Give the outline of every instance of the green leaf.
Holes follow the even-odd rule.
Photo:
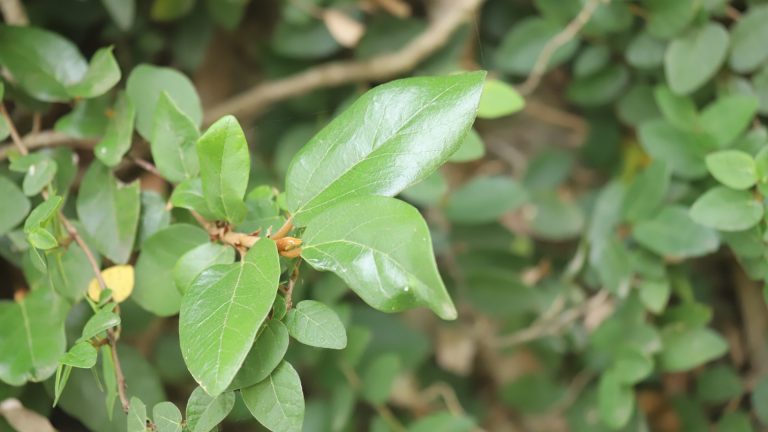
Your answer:
[[[530,225],[534,235],[539,238],[555,241],[560,241],[578,236],[585,224],[585,217],[580,207],[574,201],[561,197],[553,190],[548,192],[542,192],[531,196],[530,202],[532,211],[522,213]]]
[[[317,270],[330,270],[337,274],[367,303],[377,309],[387,312],[394,312],[418,306],[427,306],[443,319],[456,319],[456,310],[437,271],[432,249],[428,227],[417,210],[404,202],[386,197],[368,196],[347,200],[312,219],[305,231],[302,257]]]
[[[209,241],[207,233],[199,227],[185,224],[174,224],[154,234],[145,241],[135,267],[135,286],[131,296],[134,301],[147,311],[159,316],[171,316],[178,313],[182,300],[181,294],[176,287],[173,271],[176,264],[180,257],[192,249]],[[199,267],[197,271],[203,271]]]
[[[651,357],[640,349],[636,347],[627,347],[620,350],[609,373],[612,373],[615,379],[621,383],[631,385],[638,383],[650,375],[653,370],[653,361]]]
[[[567,88],[567,95],[570,100],[582,106],[589,107],[594,107],[608,104],[619,98],[622,93],[629,82],[630,75],[628,70],[625,66],[618,64],[614,64],[607,67],[595,74],[573,80]]]
[[[57,164],[53,159],[43,158],[35,163],[31,164],[26,172],[22,185],[23,192],[28,196],[33,196],[38,194],[53,181],[58,168]]]
[[[80,98],[92,98],[100,96],[107,92],[118,83],[121,77],[121,72],[118,64],[112,53],[114,47],[106,47],[97,50],[91,59],[86,72],[80,81],[68,87],[68,93],[72,96]]]
[[[10,73],[22,89],[36,99],[49,102],[57,102],[66,101],[71,98],[66,87],[75,84],[80,81],[86,73],[88,66],[78,49],[73,43],[54,33],[30,26],[25,27],[0,25],[0,62]]]
[[[106,408],[108,418],[112,421],[115,402],[118,396],[116,373],[116,367],[113,356],[113,346],[106,344],[100,347],[101,355],[102,377],[104,384],[104,388]]]
[[[90,318],[86,323],[83,329],[81,336],[77,341],[87,341],[94,337],[95,337],[113,327],[120,325],[120,316],[113,312],[111,307],[107,307],[99,311]]]
[[[228,387],[247,356],[259,328],[268,314],[276,295],[280,272],[279,259],[275,243],[268,239],[262,239],[256,243],[239,263],[214,265],[200,274],[186,292],[182,301],[179,321],[180,341],[183,356],[192,375],[209,395],[215,396],[221,393]]]
[[[511,86],[505,82],[493,79],[485,80],[477,111],[477,118],[494,119],[510,115],[523,109],[525,102],[522,96]]]
[[[719,246],[719,239],[716,232],[709,228],[700,225],[693,221],[685,208],[677,206],[668,206],[663,208],[651,219],[642,221],[635,225],[632,235],[638,243],[655,253],[664,257],[679,259],[701,256],[715,251]]]
[[[448,412],[439,412],[427,415],[420,418],[416,421],[408,426],[407,432],[432,432],[436,431],[445,432],[469,432],[476,430],[477,424],[472,418],[464,415],[458,415]]]
[[[474,129],[470,129],[463,142],[459,148],[449,157],[448,161],[456,163],[474,161],[482,158],[485,154],[485,146],[481,137]],[[439,173],[439,171],[435,171],[432,175],[423,181],[417,184],[422,184]],[[408,189],[411,189],[417,185],[415,185]]]
[[[605,68],[609,64],[611,55],[610,48],[605,45],[590,45],[592,46],[585,47],[579,54],[573,63],[573,73],[575,77],[580,78],[586,77],[594,74]]]
[[[93,271],[87,256],[77,243],[70,243],[66,248],[62,248],[46,252],[48,272],[49,286],[69,300],[75,301],[80,300],[87,290],[89,283],[94,276]],[[100,257],[98,252],[92,251],[98,265],[100,265]]]
[[[127,432],[147,432],[147,421],[148,419],[145,404],[138,398],[134,396],[130,400],[130,408],[127,420]]]
[[[527,193],[519,183],[508,177],[493,176],[489,177],[476,177],[472,179],[450,195],[445,210],[446,217],[451,221],[462,224],[481,224],[498,220],[501,216],[522,206],[528,199]]]
[[[174,69],[142,64],[133,69],[126,82],[126,92],[136,108],[136,129],[144,139],[151,142],[156,108],[159,99],[162,93],[166,92],[179,108],[183,112],[192,120],[195,125],[200,125],[202,120],[202,106],[194,86],[187,77]]]
[[[79,342],[72,346],[62,357],[60,361],[61,364],[79,368],[88,369],[96,365],[98,351],[90,342],[84,341],[83,342]]]
[[[614,373],[609,372],[603,374],[600,379],[598,386],[598,408],[601,422],[613,429],[618,429],[624,427],[629,421],[634,411],[635,403],[634,393],[632,387],[622,383]]]
[[[699,115],[696,105],[691,97],[676,94],[665,85],[660,85],[654,88],[654,98],[660,110],[668,122],[679,129],[688,130],[694,130],[698,128],[700,123]]]
[[[255,385],[241,390],[241,394],[248,409],[254,417],[265,427],[274,432],[288,432],[301,430],[303,422],[305,408],[301,382],[298,374],[288,362],[283,361],[265,380]]]
[[[66,344],[64,329],[64,319],[67,312],[64,302],[51,290],[39,289],[28,293],[17,301],[0,301],[0,326],[3,330],[0,334],[0,350],[3,354],[0,358],[0,380],[16,387],[28,381],[38,382],[47,379],[56,371],[58,361],[65,352]]]
[[[0,176],[0,202],[4,202],[3,211],[0,211],[0,235],[4,235],[23,221],[29,212],[31,207],[29,200],[17,185],[4,176]]]
[[[287,351],[289,344],[289,334],[284,324],[276,318],[272,318],[262,328],[240,369],[230,385],[230,389],[240,389],[251,386],[262,381],[268,377],[282,361]]]
[[[704,109],[701,116],[701,124],[704,131],[708,133],[714,138],[717,145],[721,148],[725,147],[732,143],[736,138],[744,132],[753,120],[758,108],[758,102],[756,98],[750,95],[738,95],[734,95],[721,97]]]
[[[225,116],[217,121],[201,136],[196,145],[197,154],[200,161],[200,174],[202,181],[203,194],[209,210],[213,213],[218,220],[226,220],[234,224],[241,222],[246,214],[246,208],[243,200],[247,189],[250,170],[250,156],[247,143],[240,125],[233,116]]]
[[[768,6],[764,5],[751,7],[734,26],[732,32],[732,39],[729,62],[732,69],[740,73],[748,73],[753,72],[761,66],[768,58],[768,46],[764,43],[768,36]]]
[[[735,411],[733,412],[728,412],[721,417],[717,424],[717,430],[724,432],[726,431],[731,432],[753,432],[752,422],[749,415],[747,413],[740,411]]]
[[[485,72],[476,72],[444,77],[418,77],[395,81],[377,87],[362,96],[324,128],[295,156],[288,170],[286,186],[286,204],[299,225],[305,225],[310,219],[341,200],[364,195],[378,195],[393,196],[428,176],[460,146],[474,119],[481,93]]]
[[[126,185],[119,184],[108,168],[99,162],[92,162],[82,181],[76,204],[78,216],[87,234],[93,239],[93,243],[98,251],[115,263],[120,264],[126,263],[130,256],[137,230],[140,211],[140,193],[138,180]]]
[[[174,207],[184,208],[198,213],[211,222],[217,218],[208,208],[203,192],[202,181],[199,177],[183,181],[176,186],[172,193],[170,201]]]
[[[676,372],[690,370],[710,361],[720,357],[728,351],[728,345],[720,335],[705,327],[689,328],[679,325],[672,325],[663,329],[661,333],[663,349],[659,355],[659,364],[662,370],[669,372]]]
[[[185,113],[180,110],[166,92],[162,92],[157,104],[154,119],[151,147],[153,159],[160,173],[168,180],[175,183],[197,176],[199,169],[199,162],[195,148],[195,144],[200,136],[197,126]]]
[[[659,67],[663,64],[664,55],[666,48],[666,44],[649,33],[644,31],[637,34],[630,42],[625,53],[626,61],[632,66],[639,69],[655,69]]]
[[[24,231],[28,239],[33,246],[39,249],[50,249],[56,247],[58,243],[51,233],[46,230],[46,226],[53,220],[63,202],[62,198],[54,195],[37,206],[30,214],[24,224]]]
[[[643,2],[647,8],[647,31],[652,35],[662,39],[669,39],[684,30],[693,19],[700,7],[700,3],[696,0],[678,0],[674,1],[662,0],[647,0]]]
[[[494,62],[500,71],[524,76],[529,74],[545,46],[554,36],[562,30],[560,24],[538,17],[530,17],[517,22],[514,26],[503,38],[495,55]],[[566,61],[574,55],[579,45],[579,39],[571,38],[553,53],[548,64],[548,69],[552,69]]]
[[[179,18],[189,13],[195,4],[195,0],[154,0],[150,12],[150,17],[156,21],[171,21]]]
[[[389,397],[396,378],[401,368],[401,363],[400,359],[396,354],[388,353],[380,356],[373,360],[367,367],[362,375],[362,386],[361,390],[363,398],[376,405],[380,405],[385,403]]]
[[[38,249],[45,250],[54,248],[58,246],[58,242],[54,236],[48,231],[42,228],[37,227],[32,229],[27,232],[27,239],[32,246]]]
[[[181,432],[182,428],[182,414],[173,402],[162,402],[155,405],[153,409],[153,420],[156,432]]]
[[[92,138],[101,137],[104,133],[109,122],[108,112],[110,99],[106,97],[99,97],[101,98],[86,99],[75,101],[73,109],[67,114],[59,118],[54,125],[55,130],[66,134],[76,138]]]
[[[229,246],[213,243],[204,243],[189,250],[180,257],[173,268],[173,277],[176,287],[181,294],[185,293],[196,277],[206,269],[216,264],[230,264],[234,262],[235,258],[235,249]]]
[[[113,19],[119,28],[124,31],[129,29],[133,25],[135,14],[135,0],[101,0],[102,3],[112,19]]]
[[[727,31],[721,24],[711,22],[700,27],[691,29],[681,37],[672,41],[667,50],[665,57],[665,70],[667,81],[673,92],[680,94],[688,94],[698,89],[710,80],[720,68],[725,60],[729,43],[729,36]]]
[[[448,185],[445,176],[438,170],[425,179],[401,192],[401,196],[410,202],[422,206],[435,206],[441,203],[448,190]]]
[[[638,131],[640,143],[652,158],[666,162],[673,173],[686,179],[695,179],[703,177],[707,172],[704,160],[707,150],[714,148],[714,143],[710,148],[709,143],[702,135],[679,129],[666,121],[660,119],[647,122],[641,125]]]
[[[295,339],[303,344],[322,348],[339,349],[345,348],[347,343],[346,329],[336,313],[326,305],[320,302],[312,300],[305,300],[298,303],[295,307],[288,311],[285,321],[289,334]]]
[[[744,388],[741,377],[731,366],[725,365],[715,365],[704,370],[697,376],[696,387],[696,395],[699,400],[703,402],[716,403],[724,403],[740,395],[744,392]]]
[[[662,312],[666,306],[669,300],[671,290],[670,285],[666,280],[660,281],[645,280],[639,284],[638,289],[640,293],[640,298],[644,305],[652,312],[657,314]]]
[[[301,23],[293,23],[287,20],[281,20],[276,27],[272,35],[270,46],[276,53],[289,58],[307,60],[322,59],[336,52],[341,47],[329,32],[325,24],[320,20],[311,19]]]
[[[155,233],[169,226],[171,221],[171,213],[167,206],[166,198],[152,190],[143,190],[141,193],[141,205],[139,231],[137,242],[140,249],[146,240]]]
[[[641,173],[637,175],[629,187],[626,194],[631,199],[625,199],[622,204],[622,214],[625,219],[631,222],[635,222],[652,217],[662,202],[669,188],[670,182],[670,173],[666,163],[657,160],[653,162]]]
[[[711,174],[721,183],[729,188],[741,190],[748,189],[755,185],[758,179],[756,162],[754,158],[747,153],[736,150],[725,150],[710,154],[706,158],[706,165]]]
[[[197,387],[192,393],[187,403],[186,412],[186,428],[191,432],[208,432],[216,428],[230,412],[234,406],[235,402],[235,396],[234,392],[227,392],[214,397],[209,396],[201,387]]]
[[[120,163],[123,157],[131,147],[132,143],[135,114],[134,105],[124,92],[120,92],[113,108],[113,115],[110,119],[104,135],[94,149],[95,156],[102,162],[109,167],[113,167]]]
[[[751,395],[751,402],[757,417],[764,426],[768,426],[768,377],[763,376],[757,383]]]
[[[716,187],[711,189],[697,199],[691,207],[690,213],[691,219],[702,225],[724,231],[739,231],[747,229],[755,225],[762,219],[764,212],[763,205],[748,191],[738,191],[723,187]]]

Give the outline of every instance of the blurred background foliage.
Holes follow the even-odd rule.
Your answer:
[[[693,0],[252,0],[24,0],[29,22],[70,39],[88,59],[100,47],[112,44],[124,77],[139,63],[176,67],[193,81],[206,113],[232,96],[335,61],[363,62],[389,53],[395,56],[453,9],[479,4],[437,50],[396,75],[435,75],[482,68],[490,72],[477,123],[463,147],[441,171],[401,195],[421,209],[429,221],[440,269],[459,308],[459,320],[445,323],[422,310],[391,316],[367,308],[334,276],[303,271],[293,298],[314,298],[333,305],[348,327],[349,348],[333,353],[292,343],[287,357],[300,371],[307,400],[305,431],[397,430],[487,431],[747,431],[768,428],[767,315],[761,286],[768,272],[763,196],[768,180],[764,116],[768,111],[768,7],[764,1]],[[269,101],[240,116],[253,152],[251,186],[280,185],[291,157],[330,119],[380,78],[374,75]],[[123,336],[119,354],[130,387],[148,406],[169,399],[183,408],[195,385],[180,356],[176,319],[155,317],[129,300],[122,305]],[[57,408],[52,409],[52,381],[16,387],[0,384],[0,401],[13,396],[64,431],[114,431],[126,427],[119,412],[108,420],[99,383],[90,372],[75,370]],[[55,130],[88,138],[102,134],[110,97],[73,105],[38,102],[8,87],[21,130]],[[12,231],[1,238],[0,275],[4,299],[26,285]],[[119,170],[122,180],[141,178],[143,205],[163,209],[170,189],[160,178],[129,164]],[[226,432],[259,428],[239,398],[222,427]],[[98,120],[75,131],[59,119],[74,108]],[[73,341],[89,311],[82,302],[66,317]],[[75,154],[88,161],[88,141],[75,143]],[[146,143],[137,144],[134,153],[147,155]],[[0,418],[0,431],[13,430]]]

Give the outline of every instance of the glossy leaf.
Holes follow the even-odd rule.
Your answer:
[[[738,191],[723,187],[716,187],[711,189],[694,202],[691,208],[690,213],[692,220],[702,225],[725,231],[739,231],[747,229],[755,225],[762,219],[764,212],[763,204],[755,199],[749,191]]]
[[[177,183],[196,176],[199,171],[199,162],[195,148],[195,144],[200,135],[196,124],[183,112],[178,107],[166,92],[162,92],[157,104],[154,117],[151,147],[153,159],[160,173],[169,181]]]
[[[316,135],[294,158],[287,173],[286,192],[287,205],[299,225],[305,224],[313,217],[342,200],[369,194],[392,196],[428,176],[460,146],[474,119],[481,93],[484,76],[483,71],[438,78],[419,77],[401,80],[382,85],[366,93]]]
[[[230,389],[239,389],[251,386],[262,381],[268,377],[282,361],[287,351],[289,344],[289,333],[284,324],[277,318],[273,317],[262,328],[240,369],[232,382]]]
[[[0,235],[3,235],[21,223],[25,218],[29,212],[31,206],[29,200],[17,185],[4,176],[0,176],[0,199],[4,204],[3,210],[0,214]]]
[[[243,132],[237,120],[232,116],[225,116],[216,122],[201,136],[196,145],[197,154],[200,161],[200,176],[202,180],[203,195],[210,211],[218,220],[225,220],[235,224],[240,223],[244,219],[246,212],[244,201],[250,170],[250,156],[247,143]]]
[[[417,210],[404,202],[386,197],[369,196],[347,200],[312,219],[305,232],[302,257],[316,269],[333,271],[340,277],[367,303],[377,309],[387,312],[394,312],[418,306],[427,306],[443,319],[456,319],[456,310],[436,269],[428,227]]]
[[[668,48],[665,57],[665,72],[670,88],[678,94],[689,94],[702,86],[713,77],[725,61],[729,43],[729,34],[722,25],[715,23],[709,23],[700,27],[692,29],[679,38],[674,40]]]
[[[133,69],[126,82],[126,92],[136,108],[136,129],[144,139],[151,142],[156,108],[161,94],[165,91],[183,112],[192,120],[195,125],[200,125],[202,118],[202,106],[194,86],[186,76],[173,69],[142,64]]]
[[[262,425],[274,432],[288,432],[299,431],[302,427],[305,408],[301,382],[298,374],[290,364],[284,361],[275,370],[270,376],[263,381],[253,386],[241,390],[244,402],[251,413]]]
[[[99,160],[109,167],[113,167],[120,163],[123,157],[129,150],[132,144],[135,113],[134,105],[123,91],[118,96],[117,100],[113,108],[113,115],[110,119],[104,135],[94,149],[94,153]]]
[[[227,392],[214,397],[209,396],[201,387],[197,387],[192,393],[187,403],[186,412],[186,428],[191,432],[208,432],[217,428],[218,424],[227,416],[234,406],[235,402],[235,396],[234,392]]]
[[[0,350],[3,354],[0,358],[0,380],[17,387],[29,381],[39,382],[47,379],[55,372],[58,361],[65,352],[66,346],[64,331],[64,319],[67,311],[62,300],[50,290],[41,289],[30,292],[17,301],[0,300],[0,327],[4,329],[0,334]]]
[[[91,59],[86,72],[80,81],[68,87],[68,93],[72,96],[80,98],[91,98],[103,95],[118,83],[121,77],[121,72],[118,64],[112,52],[113,47],[108,47],[97,50]]]
[[[754,158],[747,153],[736,150],[726,150],[710,154],[706,158],[706,164],[709,171],[716,179],[729,188],[741,190],[751,188],[758,181],[757,166]]]
[[[152,235],[144,242],[142,250],[136,263],[136,284],[132,296],[133,300],[143,308],[159,316],[170,316],[178,313],[182,300],[181,295],[177,288],[173,273],[174,267],[181,256],[192,249],[209,241],[207,233],[199,227],[185,224],[174,224]]]
[[[115,263],[124,263],[129,260],[137,230],[140,210],[140,194],[138,181],[127,185],[119,184],[108,168],[100,163],[94,161],[87,170],[82,182],[76,204],[79,218],[86,232],[92,239],[97,250]]]
[[[285,321],[289,334],[295,339],[303,344],[322,348],[341,349],[345,348],[347,343],[346,331],[343,324],[336,313],[332,309],[320,302],[312,300],[305,300],[298,303],[295,307],[288,311]]]
[[[263,239],[256,243],[239,263],[214,265],[200,274],[186,292],[182,301],[179,321],[180,343],[186,364],[193,376],[209,395],[215,396],[222,393],[229,385],[244,361],[260,327],[270,310],[277,291],[280,269],[276,246],[271,240]]]
[[[235,258],[235,249],[229,246],[213,243],[204,243],[193,248],[184,253],[178,260],[173,269],[173,277],[177,288],[180,293],[184,294],[197,276],[206,269],[216,264],[229,264],[234,262]]]

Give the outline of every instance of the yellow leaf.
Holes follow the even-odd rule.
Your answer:
[[[134,268],[130,265],[117,265],[103,270],[101,274],[107,287],[112,291],[112,298],[115,302],[120,303],[129,297],[134,287]],[[94,302],[99,300],[101,290],[97,279],[93,278],[89,284],[88,291],[88,295]]]

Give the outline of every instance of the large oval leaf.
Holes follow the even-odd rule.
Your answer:
[[[304,244],[302,257],[316,269],[334,271],[365,301],[374,308],[387,312],[394,312],[418,306],[427,306],[443,319],[456,319],[456,310],[437,271],[428,228],[418,210],[408,204],[393,198],[374,196],[365,196],[346,201],[329,209],[310,221],[304,234]]]
[[[370,194],[392,196],[429,175],[459,147],[474,120],[483,86],[484,71],[444,77],[419,77],[395,81],[378,87],[366,93],[314,137],[294,158],[287,172],[286,191],[287,205],[298,224],[303,225],[312,217],[343,199]]]
[[[182,301],[179,321],[180,343],[184,359],[190,372],[203,389],[212,397],[223,392],[231,382],[246,358],[259,328],[268,314],[276,295],[280,272],[279,259],[275,243],[268,239],[262,239],[256,243],[239,263],[214,265],[200,274],[187,291]]]
[[[138,225],[140,210],[140,193],[138,180],[126,186],[119,183],[108,168],[95,160],[90,166],[83,179],[77,199],[77,212],[80,220],[86,232],[92,239],[97,250],[112,261],[121,264],[126,263],[132,251]]]
[[[232,116],[225,116],[213,124],[200,138],[197,143],[196,148],[200,163],[200,174],[202,181],[203,194],[209,210],[214,214],[217,219],[226,220],[234,224],[241,222],[246,214],[246,208],[243,200],[247,189],[250,170],[250,157],[247,143],[243,132],[237,120]]]
[[[291,432],[300,431],[302,427],[305,408],[304,399],[299,375],[291,365],[284,361],[270,376],[263,381],[253,386],[241,390],[244,402],[251,413],[259,422],[273,432]]]
[[[198,227],[185,224],[174,224],[154,234],[145,241],[136,264],[136,283],[131,297],[143,308],[160,316],[169,316],[178,314],[181,302],[181,294],[177,288],[173,273],[174,267],[181,256],[192,249],[208,242],[209,238],[206,232]]]

